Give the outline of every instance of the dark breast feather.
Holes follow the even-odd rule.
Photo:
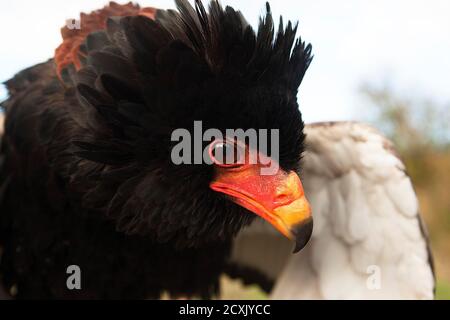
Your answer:
[[[82,136],[84,131],[98,123],[97,117],[84,109],[78,102],[75,89],[60,81],[56,75],[54,61],[50,60],[23,71],[6,83],[10,97],[2,103],[6,113],[5,131],[1,147],[0,180],[1,184],[0,215],[0,245],[3,251],[0,266],[1,281],[6,291],[14,294],[15,298],[61,298],[65,299],[94,298],[158,298],[162,292],[168,292],[172,297],[183,296],[196,296],[208,298],[217,293],[219,286],[218,279],[229,251],[229,242],[212,243],[208,246],[179,250],[168,244],[160,244],[143,235],[116,232],[116,225],[93,210],[82,208],[78,190],[87,187],[82,181],[71,181],[75,169],[79,176],[91,174],[95,166],[85,166],[83,161],[75,160],[73,156],[76,146],[71,144],[75,136]],[[72,264],[79,265],[82,271],[82,290],[69,291],[66,287],[66,268]],[[103,190],[94,188],[91,193],[96,195],[92,201],[101,201]],[[118,180],[123,172],[116,172],[109,178]],[[90,81],[87,74],[83,81]]]

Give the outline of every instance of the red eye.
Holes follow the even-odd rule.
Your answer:
[[[245,149],[239,144],[228,141],[216,140],[211,143],[209,147],[209,155],[213,162],[215,164],[222,167],[235,167],[243,165],[245,161]]]

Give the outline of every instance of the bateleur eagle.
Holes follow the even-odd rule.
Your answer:
[[[112,2],[104,8],[81,16],[80,29],[63,27],[63,40],[53,59],[22,71],[6,83],[10,97],[1,104],[5,110],[5,121],[0,154],[0,206],[1,284],[14,298],[159,298],[164,291],[172,297],[210,297],[219,294],[219,277],[223,273],[263,287],[277,298],[330,297],[365,297],[366,267],[374,265],[385,269],[388,281],[384,288],[393,297],[431,298],[434,284],[426,238],[417,209],[417,201],[401,161],[393,154],[391,144],[374,130],[357,123],[316,124],[305,128],[297,102],[297,90],[312,59],[311,47],[296,37],[297,26],[281,21],[275,29],[269,5],[256,33],[239,12],[211,0],[207,11],[199,0],[193,8],[187,0],[176,0],[178,11],[143,8],[133,4],[120,5]],[[277,162],[279,169],[274,175],[260,175],[261,163],[175,164],[171,158],[173,131],[181,128],[193,133],[195,121],[201,121],[204,129],[279,129],[279,156],[277,160],[256,151],[258,159],[265,157]],[[81,268],[81,290],[69,290],[66,284],[70,264]],[[304,248],[312,233],[312,216],[303,190],[302,181],[317,217],[312,243],[301,254],[294,255],[288,238],[296,243],[294,252]],[[202,141],[202,147],[237,148],[238,141]],[[417,286],[399,272],[405,270],[418,274]]]

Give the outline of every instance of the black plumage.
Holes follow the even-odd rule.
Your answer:
[[[193,9],[187,1],[178,0],[178,11],[157,10],[155,21],[141,15],[108,18],[106,30],[92,31],[80,48],[82,68],[76,71],[72,65],[65,67],[59,79],[53,60],[25,69],[6,83],[10,97],[1,104],[6,110],[5,132],[1,146],[0,179],[0,243],[3,249],[0,271],[5,288],[17,286],[17,298],[157,298],[164,290],[173,295],[210,297],[218,291],[218,277],[225,270],[233,236],[256,216],[208,188],[214,169],[207,165],[174,165],[170,159],[172,131],[177,128],[193,129],[194,120],[202,120],[204,129],[271,128],[280,130],[280,166],[287,170],[298,170],[303,146],[303,125],[296,98],[298,87],[311,60],[311,47],[295,37],[297,27],[289,22],[285,28],[281,20],[276,33],[269,6],[256,34],[239,12],[230,7],[222,8],[217,1],[211,1],[208,13],[198,0]],[[80,265],[83,277],[83,289],[72,291],[66,289],[66,267],[72,264]]]

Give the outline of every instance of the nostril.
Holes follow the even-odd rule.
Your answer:
[[[281,193],[276,195],[275,202],[278,205],[284,205],[289,203],[293,201],[292,196],[286,193]]]
[[[291,172],[283,182],[277,187],[274,201],[278,207],[279,206],[287,205],[295,200],[300,198],[303,194],[303,189],[300,180],[298,176],[295,172]]]

